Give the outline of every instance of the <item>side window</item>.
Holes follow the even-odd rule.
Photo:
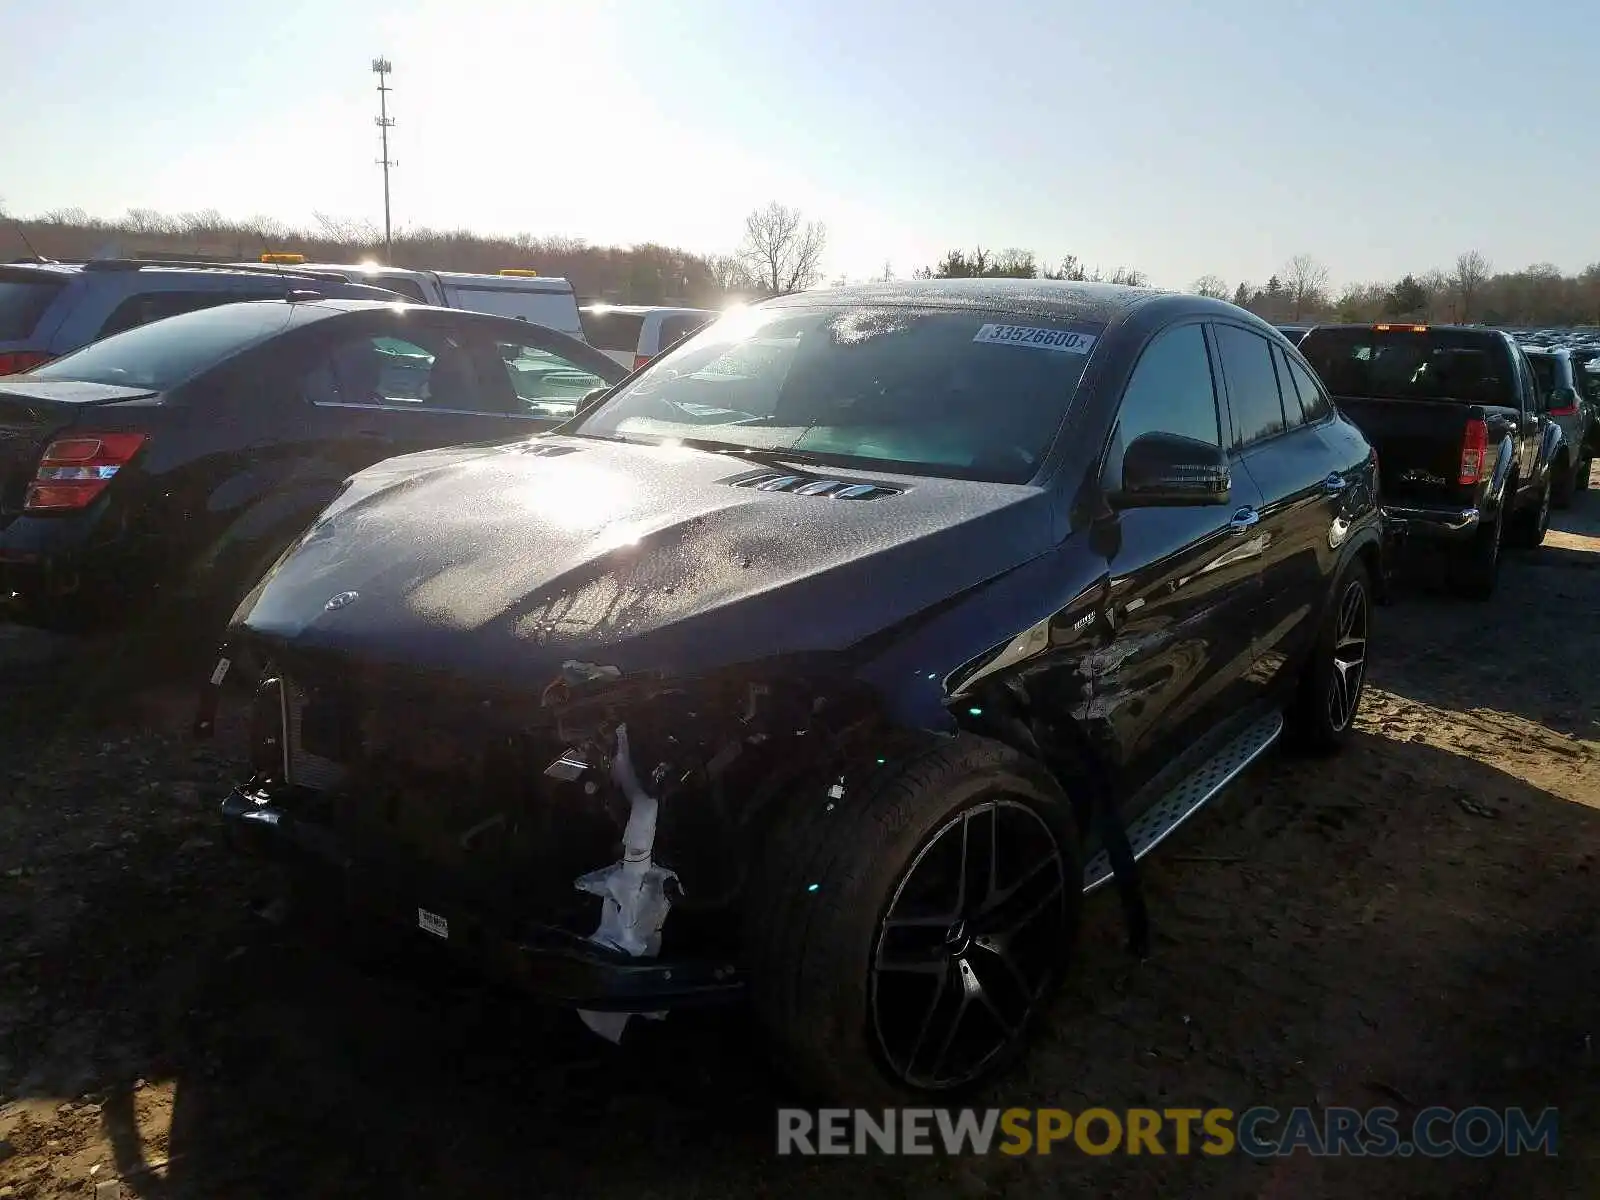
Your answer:
[[[405,339],[384,335],[347,338],[325,353],[304,379],[303,392],[312,403],[351,406],[391,407],[478,412],[502,412],[479,387],[467,347],[455,336],[428,330],[409,330]]]
[[[395,292],[417,303],[427,303],[427,299],[420,286],[415,280],[402,276],[379,276],[372,280],[375,286],[382,287]]]
[[[1228,388],[1229,406],[1233,427],[1233,446],[1239,448],[1282,431],[1285,426],[1283,406],[1271,357],[1272,346],[1265,338],[1235,326],[1219,324],[1213,327]]]
[[[186,292],[173,291],[146,293],[130,297],[122,302],[107,318],[96,336],[105,337],[175,315],[232,302],[279,298],[281,292],[262,292],[258,293],[229,291]]]
[[[574,415],[579,400],[594,389],[609,386],[607,381],[550,350],[511,342],[497,342],[494,347],[516,401],[512,408],[513,414],[543,418],[565,419]]]
[[[1326,393],[1309,370],[1292,356],[1284,353],[1283,358],[1297,394],[1306,423],[1319,421],[1332,414],[1332,405]],[[1290,391],[1286,386],[1283,393],[1286,408],[1289,401]]]
[[[1209,356],[1201,324],[1189,324],[1162,332],[1141,354],[1125,390],[1117,418],[1117,439],[1124,449],[1140,436],[1152,432],[1172,433],[1220,446],[1217,405]]]
[[[1305,419],[1301,403],[1298,397],[1296,385],[1288,370],[1286,357],[1279,346],[1272,344],[1270,348],[1271,357],[1277,381],[1284,417],[1284,428],[1288,430],[1296,428],[1303,424]]]
[[[663,320],[660,333],[660,349],[664,351],[681,339],[694,332],[708,323],[708,318],[700,315],[669,316]]]

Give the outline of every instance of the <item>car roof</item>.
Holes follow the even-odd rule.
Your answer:
[[[718,310],[677,306],[655,305],[620,305],[601,302],[582,306],[580,311],[586,314],[601,315],[612,313],[634,316],[641,316],[659,313],[670,315],[716,315]]]
[[[795,293],[765,301],[761,307],[783,308],[819,305],[895,305],[991,309],[1062,320],[1088,320],[1109,323],[1154,300],[1179,295],[1154,288],[1092,282],[1016,279],[938,279],[869,283]],[[1240,312],[1234,305],[1199,297],[1182,296],[1197,308],[1213,308],[1217,313]]]

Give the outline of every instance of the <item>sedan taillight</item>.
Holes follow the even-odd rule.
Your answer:
[[[116,475],[134,456],[147,440],[144,433],[120,432],[76,435],[52,441],[45,449],[33,482],[29,484],[24,501],[24,511],[79,510],[85,508],[105,490]]]

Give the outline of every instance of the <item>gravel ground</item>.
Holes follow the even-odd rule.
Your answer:
[[[72,646],[0,626],[0,1197],[468,1196],[517,1192],[567,1197],[898,1196],[1409,1196],[1600,1195],[1599,946],[1595,914],[1600,828],[1600,494],[1557,516],[1545,548],[1507,561],[1500,595],[1486,607],[1410,591],[1378,615],[1370,688],[1353,746],[1332,763],[1270,756],[1151,859],[1146,875],[1156,932],[1154,955],[1141,965],[1124,955],[1116,900],[1107,892],[1091,903],[1085,958],[1025,1072],[995,1091],[990,1103],[1069,1107],[1313,1105],[1560,1107],[1560,1157],[1383,1161],[1177,1157],[800,1160],[773,1156],[773,1108],[785,1100],[736,1017],[675,1015],[620,1053],[580,1033],[575,1023],[421,962],[362,972],[261,927],[246,912],[268,880],[223,852],[212,816],[240,736],[231,725],[205,750],[186,740],[191,694],[178,687],[126,688],[117,645]]]

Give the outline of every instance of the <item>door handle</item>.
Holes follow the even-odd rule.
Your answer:
[[[1348,480],[1338,472],[1331,472],[1323,482],[1324,491],[1329,494],[1336,494],[1345,490],[1348,486]]]
[[[1237,532],[1249,529],[1258,524],[1260,520],[1260,514],[1252,507],[1246,507],[1238,510],[1230,520],[1228,524],[1231,531]]]

